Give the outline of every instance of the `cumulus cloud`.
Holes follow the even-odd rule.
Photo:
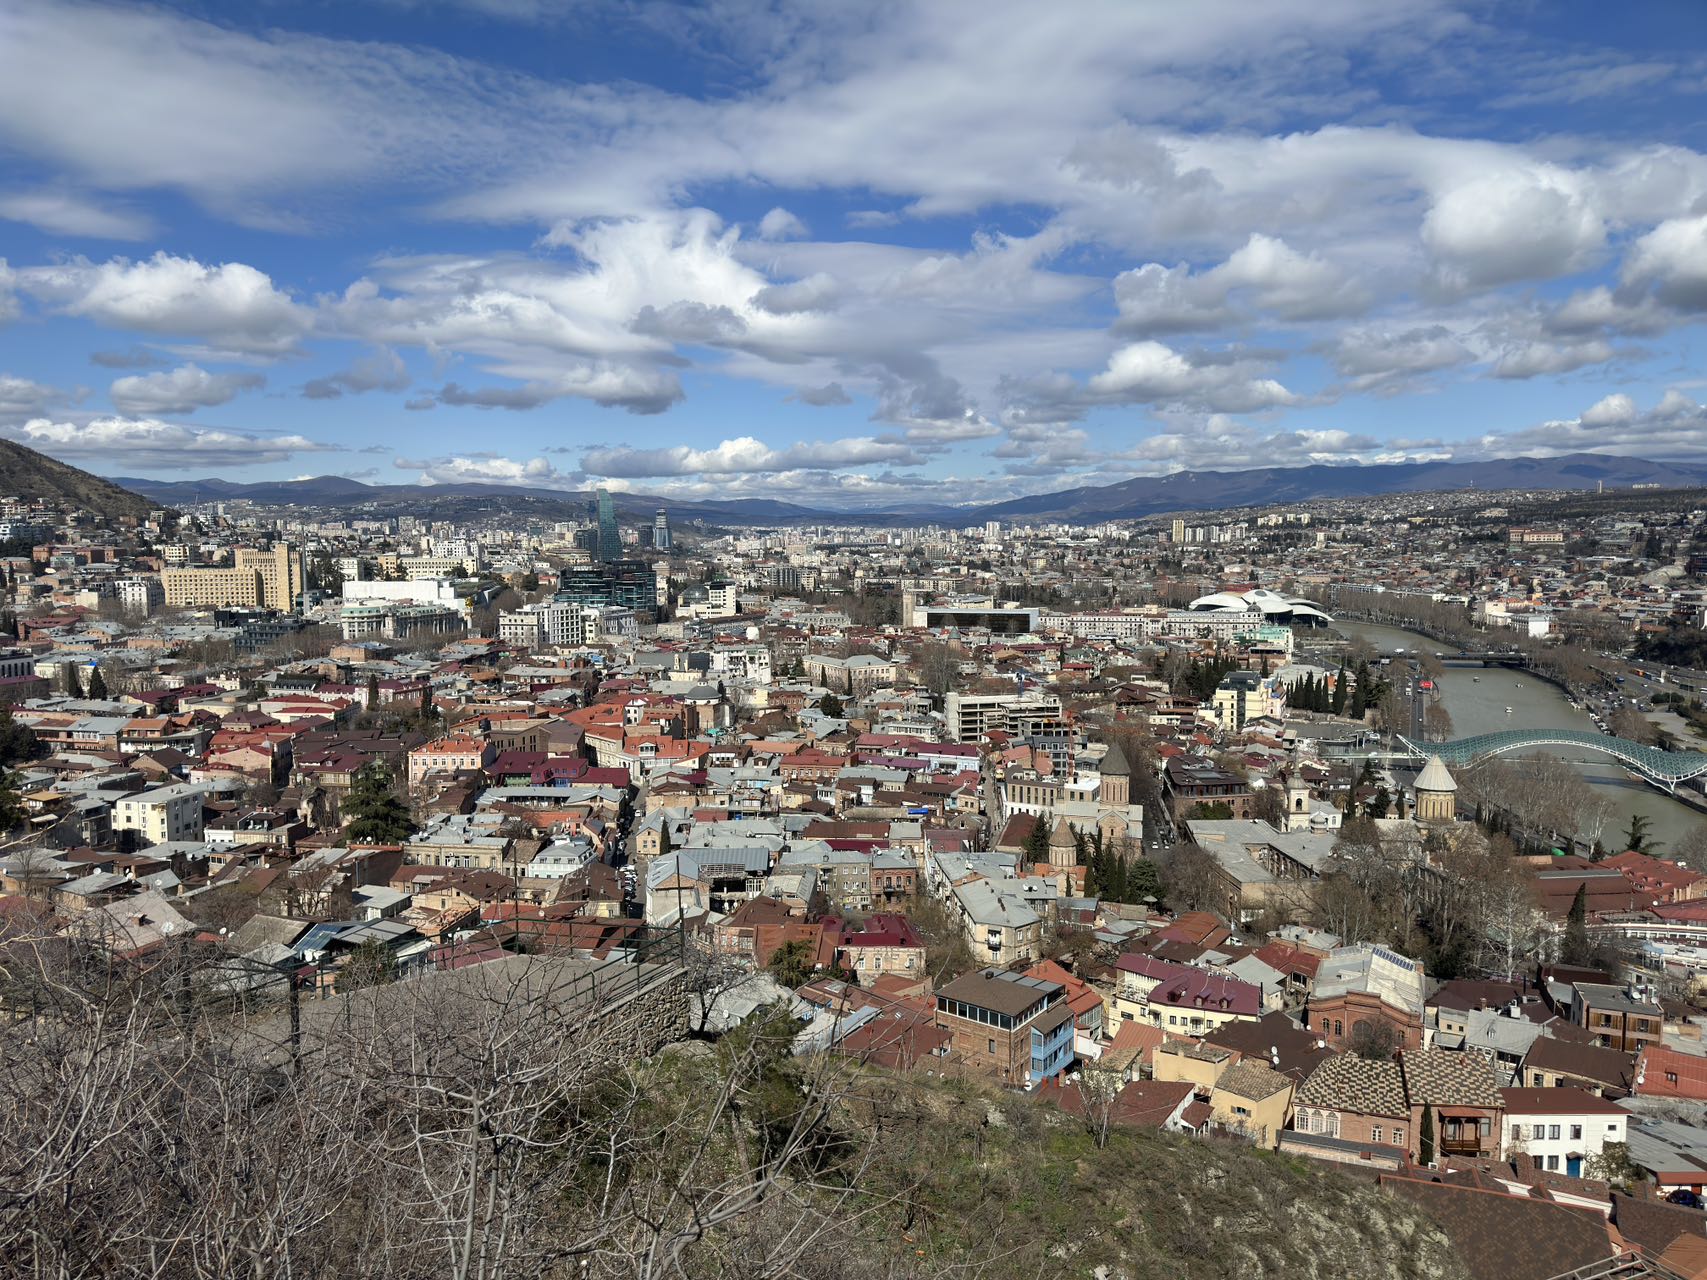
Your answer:
[[[1627,285],[1650,290],[1661,303],[1686,311],[1707,311],[1707,212],[1697,216],[1667,220],[1636,241],[1623,267],[1623,278]]]
[[[381,348],[358,359],[342,370],[327,376],[310,380],[302,387],[303,398],[321,400],[338,398],[346,393],[359,394],[375,390],[402,391],[408,388],[411,380],[405,363],[395,352],[385,348]]]
[[[1199,363],[1155,341],[1142,341],[1124,346],[1112,355],[1105,370],[1089,378],[1088,390],[1104,402],[1196,406],[1223,413],[1247,413],[1299,403],[1299,398],[1274,379],[1251,377],[1240,363]]]
[[[1707,460],[1707,408],[1676,388],[1669,389],[1652,409],[1642,410],[1629,395],[1618,393],[1602,398],[1574,419],[1552,420],[1518,431],[1484,435],[1473,446],[1486,456],[1553,456],[1581,452],[1602,452],[1656,459]]]
[[[110,398],[119,412],[130,414],[182,414],[227,403],[243,391],[262,388],[267,380],[259,374],[209,373],[192,363],[172,370],[120,378],[111,383]]]
[[[759,224],[759,235],[764,240],[778,240],[805,237],[809,232],[803,221],[787,209],[776,207],[765,214]]]
[[[1605,397],[1583,412],[1579,420],[1583,426],[1594,427],[1627,423],[1635,419],[1637,412],[1634,400],[1628,394],[1616,393]]]
[[[416,460],[400,457],[394,459],[394,466],[402,470],[418,472],[418,483],[429,485],[443,484],[474,483],[564,489],[580,488],[581,477],[560,472],[547,458],[515,459],[484,453],[471,455],[457,455]]]
[[[296,434],[261,436],[220,429],[195,427],[153,419],[106,416],[83,422],[54,421],[46,418],[31,419],[13,433],[14,439],[51,455],[80,464],[96,459],[104,471],[122,467],[144,470],[182,471],[187,466],[222,468],[282,462],[300,453],[338,451],[338,446],[320,443]]]
[[[1449,329],[1439,324],[1395,330],[1378,326],[1346,331],[1326,345],[1325,352],[1337,371],[1357,389],[1368,391],[1398,391],[1418,377],[1467,364],[1475,359],[1475,353]]]
[[[18,419],[40,413],[64,397],[57,389],[23,377],[0,372],[0,420]]]
[[[1200,274],[1183,265],[1168,268],[1153,262],[1117,276],[1114,285],[1120,319],[1117,326],[1126,332],[1148,334],[1197,331],[1220,328],[1242,317],[1234,298],[1247,297],[1252,312],[1242,318],[1296,322],[1358,312],[1369,304],[1368,294],[1351,283],[1345,272],[1315,254],[1302,254],[1278,238],[1255,233],[1222,263]]]
[[[1443,192],[1423,219],[1420,235],[1442,269],[1444,279],[1458,287],[1476,288],[1560,275],[1586,265],[1605,242],[1606,225],[1578,177],[1549,165],[1484,173]]]
[[[1503,379],[1526,379],[1544,375],[1557,375],[1612,359],[1616,351],[1606,342],[1597,338],[1585,341],[1567,342],[1533,341],[1514,346],[1498,357],[1493,369],[1494,376]]]
[[[293,350],[311,325],[311,313],[275,287],[267,275],[243,263],[208,265],[161,251],[143,262],[117,258],[98,264],[81,257],[57,265],[29,268],[17,272],[21,287],[58,313],[89,318],[104,326],[157,335],[196,338],[214,349],[262,354],[280,354]]]
[[[834,278],[821,272],[801,280],[767,286],[753,294],[752,304],[763,311],[780,316],[796,315],[802,313],[833,310],[839,294],[839,289]]]
[[[915,466],[927,460],[910,444],[867,437],[797,443],[778,450],[751,436],[725,440],[707,450],[683,446],[654,449],[610,448],[588,450],[581,459],[582,470],[589,474],[623,478],[777,472],[799,470],[822,470],[879,464]]]

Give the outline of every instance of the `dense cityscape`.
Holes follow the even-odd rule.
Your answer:
[[[0,1280],[1707,1280],[1707,3],[1461,0],[895,0],[845,6],[798,0],[0,0]]]
[[[874,1079],[954,1082],[955,1095],[1104,1148],[1125,1130],[1282,1152],[1383,1188],[1439,1225],[1445,1253],[1491,1248],[1455,1197],[1501,1197],[1500,1230],[1546,1229],[1539,1267],[1634,1255],[1660,1263],[1700,1247],[1706,1104],[1707,746],[1707,507],[1698,490],[1462,492],[1298,503],[1093,525],[722,528],[596,494],[571,518],[397,516],[224,501],[112,517],[54,500],[11,498],[3,513],[12,647],[4,653],[4,998],[13,1035],[56,1058],[6,1055],[12,1142],[69,1118],[26,1103],[24,1087],[143,1089],[146,1058],[99,1064],[115,1034],[189,1026],[251,1068],[326,1081],[332,1056],[390,1073],[413,1020],[455,1007],[477,1032],[526,1029],[566,1058],[517,1085],[519,1045],[464,1066],[542,1125],[594,1039],[641,1059],[706,1046],[838,1100],[809,1117],[788,1097],[766,1100],[783,1167],[753,1170],[801,1189],[817,1127],[850,1124]],[[33,1227],[36,1256],[92,1266],[114,1248],[105,1193],[73,1231]],[[859,1231],[853,1182],[812,1204],[815,1234]],[[46,1196],[85,1182],[84,1162],[74,1150],[26,1162]],[[79,1142],[132,1142],[129,1104],[101,1116]],[[286,1215],[346,1195],[335,1176],[274,1203]],[[492,1178],[544,1177],[473,1146]],[[970,1247],[928,1230],[922,1253]]]

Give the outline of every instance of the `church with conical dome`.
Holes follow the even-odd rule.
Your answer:
[[[1416,821],[1427,824],[1453,823],[1457,816],[1457,784],[1439,755],[1432,755],[1412,786],[1416,804],[1414,815]]]

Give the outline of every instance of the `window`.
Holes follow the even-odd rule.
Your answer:
[[[993,1056],[996,1052],[996,1042],[994,1038],[990,1038],[988,1041],[988,1052]]]
[[[1371,1133],[1371,1141],[1375,1143],[1381,1143],[1383,1140],[1383,1131],[1382,1126],[1372,1126]]]
[[[1569,1126],[1569,1136],[1572,1141],[1579,1140],[1583,1137],[1583,1126],[1579,1124],[1574,1124]]]
[[[1523,1126],[1515,1122],[1511,1127],[1511,1141],[1520,1143],[1523,1139]]]
[[[1549,1155],[1547,1158],[1547,1169],[1550,1171],[1557,1171],[1560,1166],[1560,1158],[1556,1155]]]
[[[1478,1135],[1482,1138],[1488,1138],[1491,1134],[1491,1120],[1485,1117],[1479,1120],[1477,1128]]]
[[[1549,1126],[1548,1138],[1551,1140],[1559,1140],[1561,1133],[1561,1126],[1554,1124]]]
[[[1339,1020],[1335,1020],[1334,1025],[1334,1033],[1336,1036],[1343,1036],[1343,1023]]]
[[[1393,1130],[1392,1139],[1394,1144],[1402,1146],[1405,1144],[1405,1130],[1401,1127],[1395,1127]]]
[[[1532,1126],[1531,1138],[1535,1140],[1541,1140],[1545,1138],[1545,1125],[1537,1123]]]

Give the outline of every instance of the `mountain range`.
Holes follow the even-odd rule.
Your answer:
[[[1302,501],[1467,489],[1576,490],[1654,485],[1671,488],[1707,485],[1707,465],[1651,461],[1612,455],[1580,453],[1560,457],[1259,468],[1235,471],[1190,471],[1059,491],[977,506],[911,505],[862,510],[817,508],[778,500],[687,501],[637,493],[613,493],[620,514],[642,518],[665,506],[677,520],[702,519],[712,524],[850,522],[883,525],[938,523],[965,526],[989,521],[1086,523],[1185,512]],[[470,513],[498,504],[523,505],[540,515],[582,516],[592,493],[472,483],[430,485],[371,485],[335,475],[298,480],[240,483],[217,479],[168,481],[133,477],[115,478],[113,483],[173,507],[244,498],[259,504],[407,510],[452,508]]]

